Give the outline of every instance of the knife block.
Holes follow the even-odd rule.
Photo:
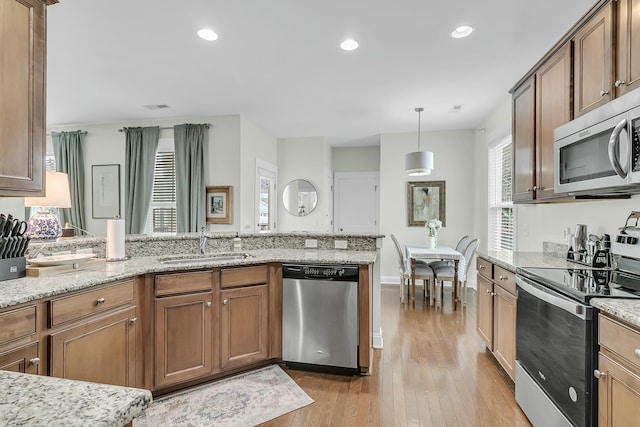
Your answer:
[[[13,257],[15,258],[0,259],[0,281],[1,281],[25,277],[26,273],[26,257]]]

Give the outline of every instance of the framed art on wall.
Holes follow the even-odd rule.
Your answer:
[[[233,204],[232,197],[232,186],[206,186],[206,222],[216,224],[232,224],[233,220],[232,215],[232,208]]]
[[[120,164],[109,164],[107,165],[92,165],[92,218],[100,219],[103,218],[112,219],[116,217],[120,217]]]
[[[446,202],[445,181],[425,181],[421,182],[408,182],[407,191],[407,202],[408,226],[425,226],[426,221],[433,219],[439,219],[442,223],[443,228],[446,224]]]

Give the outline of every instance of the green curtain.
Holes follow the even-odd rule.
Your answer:
[[[205,182],[205,162],[208,139],[208,124],[184,124],[174,126],[175,159],[176,177],[176,199],[177,233],[196,232],[205,224],[205,206],[206,189]]]
[[[159,135],[159,126],[147,127],[125,128],[126,143],[125,164],[125,234],[139,234],[143,232],[151,199],[155,162],[155,157],[158,145]]]
[[[52,132],[52,139],[57,172],[63,172],[68,174],[71,203],[71,208],[60,209],[62,224],[69,223],[82,230],[86,228],[85,220],[84,163],[82,145],[82,132],[78,130],[69,132]]]

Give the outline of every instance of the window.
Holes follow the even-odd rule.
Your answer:
[[[160,139],[156,154],[151,202],[148,211],[145,229],[145,233],[177,233],[176,193],[175,155],[173,139]]]
[[[488,249],[494,251],[507,250],[515,250],[515,222],[512,198],[512,156],[513,150],[511,136],[508,136],[489,148],[489,163],[488,168],[489,172],[488,195],[489,219],[489,240]]]

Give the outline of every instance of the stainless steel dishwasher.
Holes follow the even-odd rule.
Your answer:
[[[289,365],[301,368],[339,368],[358,369],[358,265],[333,265],[283,264],[283,360]]]

